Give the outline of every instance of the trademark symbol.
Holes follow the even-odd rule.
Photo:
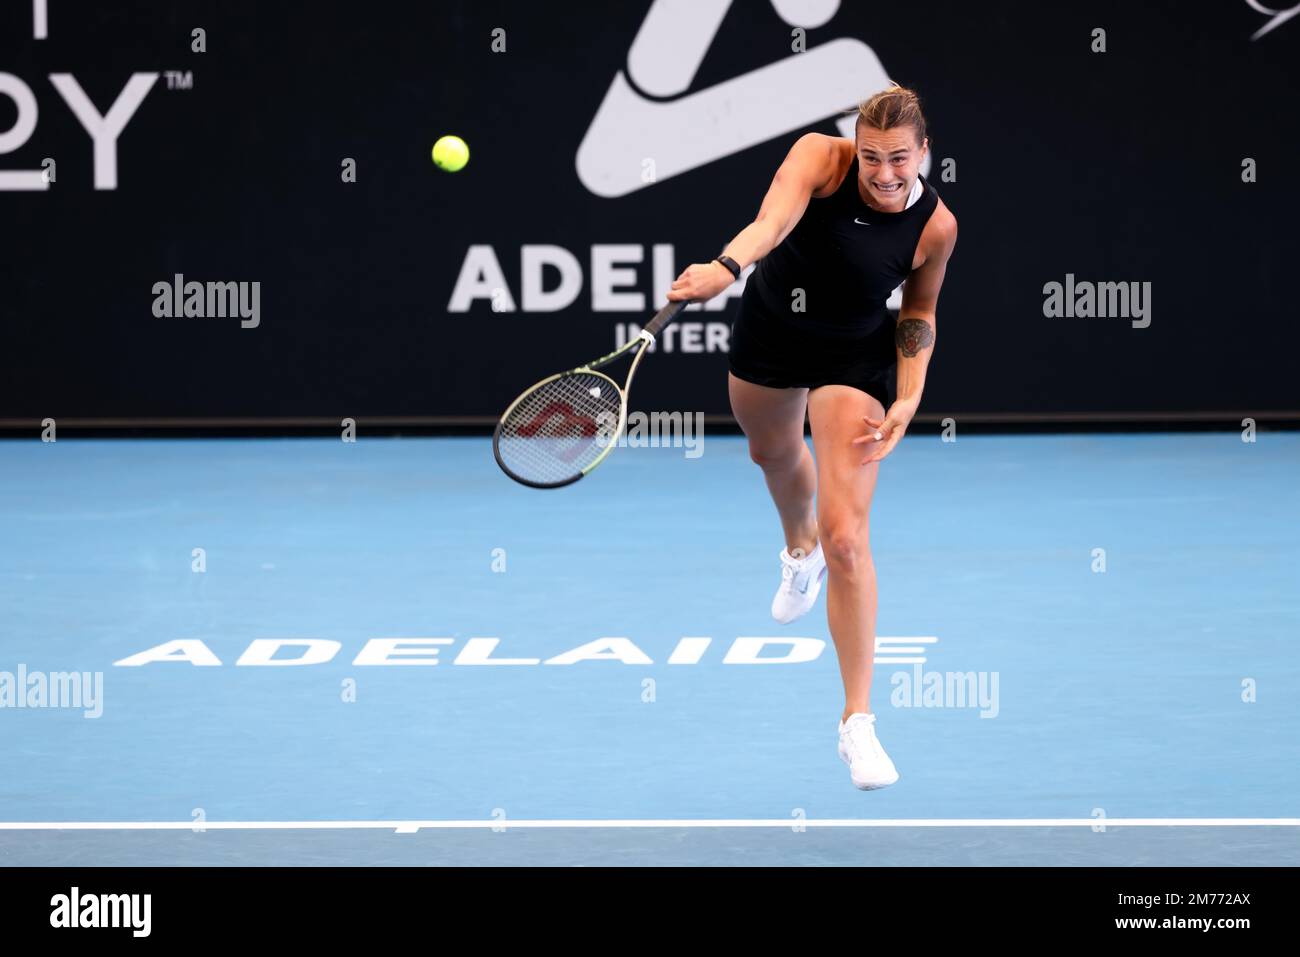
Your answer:
[[[165,71],[164,74],[168,90],[190,90],[193,86],[193,79],[191,71]]]

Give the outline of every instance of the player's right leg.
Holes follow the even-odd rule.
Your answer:
[[[744,381],[731,373],[727,374],[731,409],[747,438],[750,457],[760,467],[781,520],[786,546],[781,552],[782,582],[772,604],[773,617],[786,624],[807,612],[814,604],[826,571],[818,536],[814,499],[816,491],[816,466],[804,436],[808,390],[803,388],[773,388]]]

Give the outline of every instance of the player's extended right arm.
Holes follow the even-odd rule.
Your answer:
[[[742,270],[760,259],[782,242],[802,217],[813,194],[830,180],[835,166],[834,138],[822,134],[810,133],[803,136],[795,143],[775,175],[755,220],[744,229],[724,248],[723,253],[736,261]],[[732,273],[721,263],[715,261],[689,265],[673,284],[667,296],[670,301],[686,299],[702,301],[712,298],[734,281]]]

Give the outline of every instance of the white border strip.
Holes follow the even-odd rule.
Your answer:
[[[1087,827],[1092,828],[1129,827],[1300,827],[1300,818],[1106,818],[940,819],[790,819],[552,819],[427,820],[395,821],[238,821],[0,822],[0,831],[135,831],[192,830],[390,830],[400,833],[414,833],[420,830],[474,829],[544,829],[567,828],[598,829],[661,828],[794,828],[807,827],[871,828]]]

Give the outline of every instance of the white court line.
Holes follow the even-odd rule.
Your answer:
[[[953,828],[1008,827],[1029,828],[1062,827],[1300,827],[1300,818],[1104,818],[942,819],[790,819],[625,819],[507,819],[379,821],[252,821],[0,822],[0,831],[93,830],[356,830],[375,829],[409,833],[427,829],[525,829],[583,828],[591,829],[668,828],[788,828],[797,827],[887,828],[926,827]]]

